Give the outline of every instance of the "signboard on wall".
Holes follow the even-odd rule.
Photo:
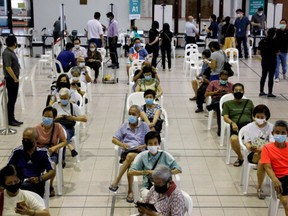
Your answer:
[[[253,15],[257,12],[258,8],[262,7],[264,10],[264,0],[250,0],[249,5],[249,15]]]
[[[129,18],[130,20],[135,19],[140,19],[141,17],[141,0],[129,0]]]

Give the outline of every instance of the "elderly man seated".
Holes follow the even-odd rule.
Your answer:
[[[78,60],[78,58],[86,58],[87,56],[87,51],[83,46],[82,48],[80,38],[76,37],[73,41],[74,46],[72,50],[72,52],[74,55],[76,60]]]
[[[71,68],[71,76],[70,80],[71,90],[73,90],[77,92],[83,97],[83,96],[86,92],[87,88],[86,84],[80,80],[81,73],[80,68],[76,66],[76,67]]]
[[[125,172],[130,166],[137,154],[146,149],[146,146],[144,140],[145,135],[150,131],[149,126],[145,122],[139,121],[140,113],[140,108],[136,105],[132,105],[129,110],[128,117],[128,122],[123,124],[116,132],[113,137],[112,142],[114,144],[121,147],[123,151],[122,151],[120,163],[122,163],[118,176],[113,181],[109,188],[110,191],[116,192],[119,187],[119,183],[122,177]],[[127,202],[132,203],[134,202],[132,185],[133,187],[133,176],[127,174],[128,182],[128,194],[126,200]]]
[[[6,165],[0,172],[0,184],[5,190],[3,191],[4,199],[2,212],[0,212],[1,215],[6,216],[32,215],[50,216],[49,210],[45,209],[44,203],[39,202],[31,193],[25,190],[20,189],[22,183],[17,171],[14,165]]]
[[[155,131],[151,131],[146,134],[145,138],[145,142],[148,150],[142,152],[137,155],[132,164],[128,173],[128,175],[136,176],[143,175],[143,182],[141,190],[141,194],[144,199],[152,185],[150,178],[152,174],[154,169],[160,165],[164,165],[170,168],[173,175],[183,172],[181,168],[170,154],[164,151],[159,150],[160,148],[161,136]]]
[[[92,79],[90,75],[91,75],[91,68],[85,65],[86,64],[85,59],[86,58],[79,57],[77,60],[77,65],[80,70],[81,74],[80,77],[80,81],[84,82],[85,84],[93,82],[92,81]],[[68,75],[71,76],[71,75],[72,74]]]
[[[26,128],[23,133],[22,145],[14,149],[10,157],[9,156],[8,164],[12,164],[18,168],[22,172],[18,174],[21,176],[22,183],[21,185],[21,189],[33,191],[43,197],[44,191],[45,181],[54,178],[55,174],[55,170],[53,169],[52,164],[49,153],[46,148],[38,148],[36,142],[37,134],[34,128]]]
[[[148,203],[154,205],[156,212],[150,208],[146,208],[140,203],[136,203],[136,206],[141,215],[149,215],[176,216],[184,216],[185,201],[182,192],[178,189],[176,185],[172,179],[172,173],[170,168],[163,165],[159,165],[152,174],[152,179],[153,185],[145,198],[144,203]]]

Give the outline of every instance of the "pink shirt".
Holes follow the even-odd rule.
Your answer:
[[[228,81],[225,85],[221,85],[220,82],[220,80],[214,80],[210,82],[206,90],[206,92],[211,92],[219,90],[219,89],[224,90],[225,90],[226,93],[225,94],[232,93],[232,88],[233,84],[229,82]],[[214,100],[220,100],[220,99],[224,94],[220,93],[219,94],[213,95],[212,98]]]
[[[48,130],[44,129],[41,124],[40,124],[35,127],[35,128],[38,134],[37,145],[39,147],[45,147],[45,145],[49,145],[50,139],[51,139],[52,127]],[[66,138],[66,136],[62,127],[59,123],[54,123],[54,130],[53,134],[52,143],[51,145],[53,146],[58,144],[60,140],[65,140]]]

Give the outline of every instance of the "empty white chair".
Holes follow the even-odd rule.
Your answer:
[[[36,95],[36,91],[35,80],[35,75],[37,68],[38,66],[39,68],[39,62],[37,63],[33,66],[31,71],[29,75],[28,75],[31,82],[32,94],[34,96]]]
[[[270,198],[268,212],[268,216],[277,216],[279,207],[280,205],[280,201],[277,196],[277,193],[274,188],[274,185],[271,181],[270,186],[271,196]]]
[[[183,69],[185,72],[185,76],[187,75],[187,71],[190,67],[191,57],[190,55],[194,54],[199,53],[198,48],[199,47],[195,44],[188,44],[185,46],[184,61],[183,65]]]
[[[78,153],[78,155],[76,157],[78,164],[80,161],[80,122],[77,121],[74,127],[75,129],[75,134],[71,139],[74,144],[75,148]]]
[[[213,116],[214,112],[214,110],[212,110],[208,112],[208,124],[207,129],[210,130],[212,125]],[[206,100],[206,105],[208,105],[212,103],[212,98],[210,95]]]
[[[248,49],[248,54],[250,59],[252,59],[252,55],[253,49],[254,40],[253,37],[248,37],[247,43]]]
[[[103,78],[104,68],[105,59],[106,55],[106,51],[105,48],[97,48],[97,51],[100,52],[102,60],[101,65],[101,71],[100,69],[99,73],[100,71],[99,76],[101,80]]]
[[[160,118],[164,120],[161,133],[160,136],[161,134],[161,143],[160,145],[162,150],[167,151],[168,151],[168,130],[169,126],[168,119],[168,115],[165,109],[162,106],[161,110],[161,114]]]
[[[25,110],[25,99],[24,86],[25,80],[29,78],[26,76],[21,76],[19,79],[19,88],[18,93],[20,97],[20,101],[22,110]]]
[[[176,57],[176,50],[177,40],[174,36],[171,41],[171,51],[173,55],[174,61]]]
[[[190,80],[192,80],[192,76],[195,76],[200,74],[202,67],[203,63],[202,56],[200,53],[197,52],[195,53],[190,54],[190,65],[189,63],[190,69]]]
[[[126,104],[126,112],[127,114],[131,105],[136,105],[141,106],[145,104],[144,93],[145,92],[135,92],[133,93],[132,93],[128,96]]]
[[[240,73],[239,66],[239,54],[238,49],[234,48],[229,48],[224,51],[228,59],[228,61],[232,66],[235,65],[236,65],[237,75],[237,76],[241,75],[238,73]]]
[[[193,206],[193,201],[189,194],[182,190],[182,193],[184,197],[185,203],[185,212],[184,216],[192,216]]]
[[[5,38],[1,36],[0,36],[1,50],[1,57],[2,55],[2,54],[5,48],[7,47],[5,42]],[[1,60],[2,62],[2,57]]]
[[[125,45],[125,34],[124,33],[120,33],[118,39],[117,45],[120,46],[120,56],[122,56],[124,52],[123,53],[123,48]]]

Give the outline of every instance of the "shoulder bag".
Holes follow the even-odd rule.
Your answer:
[[[148,185],[147,189],[150,189],[153,185],[151,180],[151,176],[150,175],[146,176],[148,177]],[[159,157],[153,166],[151,170],[154,170],[156,167],[163,153],[164,152],[161,152]]]

